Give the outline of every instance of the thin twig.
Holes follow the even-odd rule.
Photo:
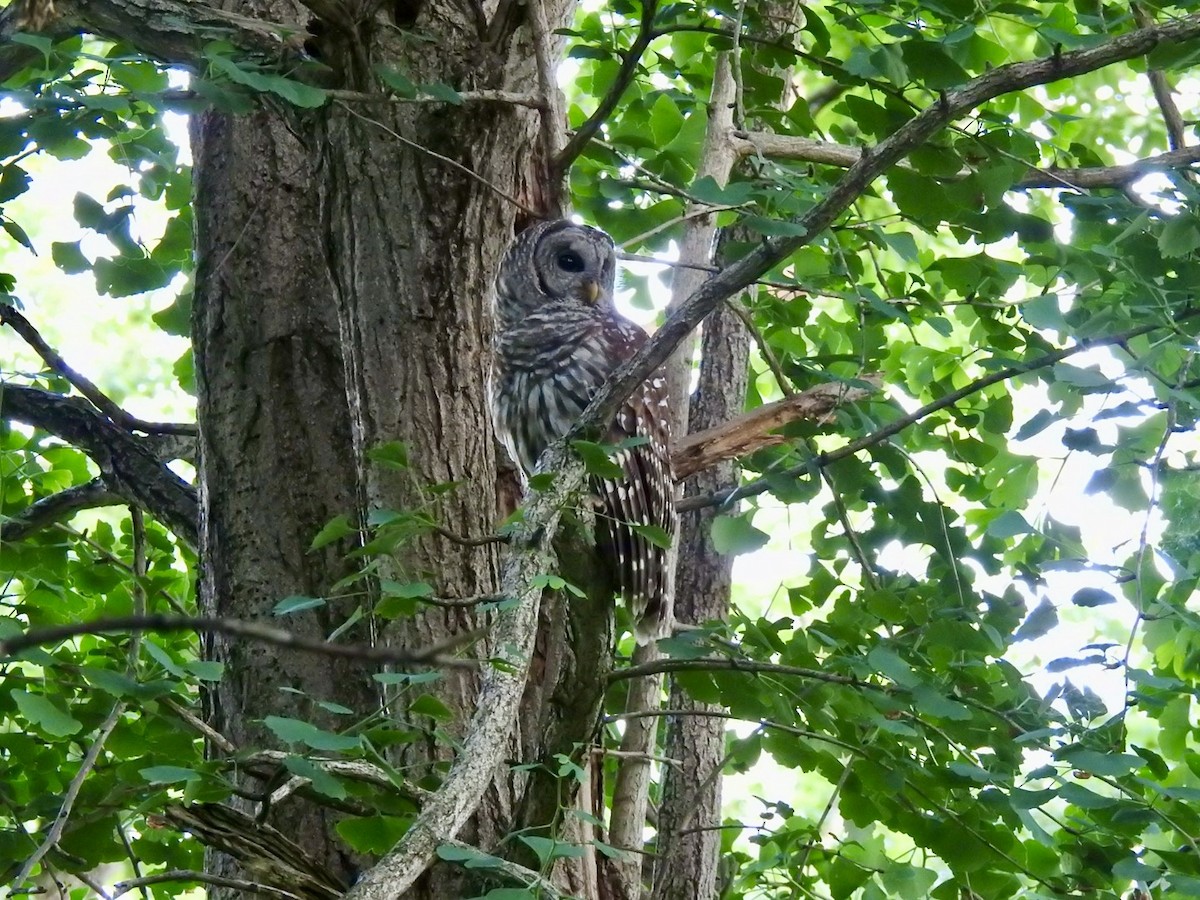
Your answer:
[[[0,657],[9,657],[31,647],[48,645],[82,635],[141,631],[164,632],[192,630],[199,632],[224,634],[314,654],[384,663],[442,666],[456,668],[474,668],[479,665],[476,661],[445,656],[447,652],[477,640],[484,633],[478,629],[452,636],[446,640],[410,652],[387,647],[333,643],[300,637],[288,631],[259,623],[225,618],[148,614],[142,616],[130,615],[30,630],[24,634],[0,641]]]
[[[163,696],[156,701],[165,706],[192,728],[200,734],[213,746],[227,754],[233,754],[237,752],[237,746],[230,740],[184,706],[168,696]]]
[[[170,870],[164,872],[120,882],[114,886],[113,900],[135,889],[151,885],[182,881],[193,881],[214,886],[231,888],[248,895],[263,895],[280,898],[284,900],[305,900],[301,896],[283,889],[251,881],[208,874],[204,872],[187,870]]]
[[[94,767],[106,741],[118,722],[125,708],[125,701],[118,701],[112,708],[98,730],[95,738],[82,759],[79,768],[64,794],[60,808],[43,841],[25,861],[12,883],[15,887],[24,884],[33,868],[39,863],[46,854],[56,846],[61,837],[84,782]]]

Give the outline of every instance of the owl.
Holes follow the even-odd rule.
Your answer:
[[[496,330],[490,400],[497,434],[526,476],[532,473],[543,449],[570,430],[609,375],[639,349],[647,334],[613,308],[616,256],[613,242],[606,233],[565,219],[536,224],[519,235],[503,257],[495,283]],[[674,585],[673,554],[630,526],[658,526],[673,542],[678,530],[670,446],[669,400],[661,371],[641,385],[619,410],[602,442],[623,447],[612,458],[622,471],[621,478],[592,478],[591,489],[600,502],[597,527],[601,548],[616,569],[618,589],[633,616],[637,642],[644,644],[670,633]]]

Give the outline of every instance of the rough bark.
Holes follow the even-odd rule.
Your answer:
[[[376,106],[365,112],[335,105],[321,135],[322,248],[333,280],[347,370],[363,510],[414,508],[422,503],[423,485],[453,482],[460,486],[442,498],[436,513],[454,531],[489,530],[505,511],[486,401],[491,332],[490,290],[497,261],[517,227],[518,209],[500,195],[519,196],[527,205],[542,203],[538,113],[526,107],[496,104],[471,108]],[[380,28],[367,51],[371,61],[400,68],[420,83],[440,82],[464,89],[535,90],[537,83],[528,27],[500,46],[485,46],[465,7],[448,3],[426,5],[412,27],[435,40],[425,45]],[[433,536],[403,549],[394,568],[408,579],[428,579],[440,596],[465,596],[494,591],[499,576],[496,546],[465,546]],[[547,813],[540,802],[521,796],[522,781],[502,768],[460,837],[489,851],[512,828],[522,810],[528,826]],[[547,654],[538,665],[540,678],[556,677],[530,690],[521,719],[530,733],[514,737],[507,757],[540,760],[549,726],[542,720],[559,682],[560,660]],[[423,645],[477,625],[471,610],[434,608],[389,624],[385,639],[400,647]],[[428,737],[405,746],[396,762],[415,777],[437,778],[454,751],[445,739],[416,721],[406,723]],[[451,732],[460,739],[475,707],[479,681],[472,673],[446,673],[438,684],[438,697],[453,713]],[[410,896],[436,898],[468,895],[463,870],[434,865]],[[376,444],[399,439],[408,446],[414,472],[398,473],[370,464],[365,455]],[[341,66],[354,90],[372,90],[372,81],[347,58]],[[568,3],[548,4],[552,29],[564,24]],[[480,176],[476,180],[412,144],[453,160]],[[592,651],[601,637],[592,628],[587,635]],[[595,726],[592,722],[572,742],[583,740]],[[541,647],[561,644],[544,636]]]
[[[683,714],[668,721],[664,756],[682,761],[680,767],[665,767],[657,834],[653,900],[708,900],[717,896],[717,875],[721,832],[706,826],[721,824],[721,781],[714,771],[724,754],[724,719]],[[691,405],[691,426],[694,431],[713,426],[735,417],[743,408],[748,376],[749,334],[740,319],[724,306],[705,322],[701,348],[702,358],[699,381]],[[698,624],[727,616],[733,558],[716,553],[709,538],[711,522],[721,510],[706,509],[684,516],[679,557],[687,562],[677,572],[676,616],[684,624]],[[737,464],[729,460],[704,471],[687,483],[686,495],[705,494],[736,479]],[[671,684],[668,708],[702,712],[723,709],[691,698],[676,682]]]
[[[350,426],[334,300],[320,249],[312,150],[297,133],[287,113],[262,111],[242,118],[210,112],[193,118],[192,139],[195,162],[197,267],[193,322],[198,394],[201,549],[199,603],[205,614],[249,619],[266,618],[277,601],[291,594],[323,596],[348,569],[341,545],[308,552],[313,536],[329,520],[356,507]],[[271,746],[274,738],[259,724],[266,715],[293,716],[338,728],[312,701],[333,701],[367,714],[379,705],[366,668],[359,662],[328,659],[216,637],[207,642],[206,655],[225,663],[225,674],[208,695],[208,722],[240,747]],[[315,805],[293,803],[285,810],[288,836],[345,880],[353,880],[354,868],[329,826],[331,816]],[[288,618],[287,626],[306,637],[326,638],[354,608],[352,603],[337,603]],[[208,864],[216,874],[233,874],[230,858],[214,854]],[[234,896],[215,889],[209,896]]]

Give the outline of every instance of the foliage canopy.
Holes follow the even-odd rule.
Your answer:
[[[711,540],[722,554],[767,550],[785,573],[739,587],[729,619],[663,642],[675,681],[745,724],[728,731],[725,771],[744,774],[764,759],[795,771],[802,791],[775,782],[730,803],[722,829],[725,898],[1121,897],[1137,886],[1160,898],[1200,896],[1200,768],[1195,703],[1200,677],[1197,445],[1196,286],[1200,281],[1196,124],[1200,118],[1200,37],[1107,61],[1078,76],[999,94],[918,145],[859,192],[845,212],[736,297],[757,339],[747,409],[818,384],[878,376],[884,388],[824,421],[785,425],[787,440],[741,458],[742,490],[720,500]],[[563,69],[570,127],[579,129],[616,85],[621,100],[569,171],[569,193],[577,214],[607,230],[628,254],[666,261],[697,208],[724,227],[719,259],[734,260],[769,240],[806,236],[803,222],[859,158],[955,91],[1012,63],[1104,48],[1153,21],[1196,24],[1185,3],[925,1],[815,2],[781,23],[777,4],[680,2],[649,9],[655,36],[643,45],[645,8],[622,0],[581,6],[565,38]],[[302,66],[287,69],[214,40],[188,78],[120,43],[16,34],[37,55],[4,83],[0,183],[7,258],[34,250],[66,274],[90,273],[106,305],[169,288],[175,299],[152,317],[165,333],[187,334],[193,217],[189,164],[163,124],[168,111],[289,104],[306,117],[340,101]],[[94,874],[99,866],[136,858],[143,872],[201,868],[198,844],[154,824],[165,803],[228,798],[235,759],[205,756],[195,722],[200,687],[223,676],[186,631],[83,635],[0,659],[0,871],[5,881],[40,872]],[[159,521],[114,512],[28,527],[39,503],[96,484],[99,468],[83,447],[12,412],[19,388],[70,394],[62,371],[27,372],[6,364],[0,396],[0,642],[36,629],[135,613],[194,614],[192,551]],[[264,722],[285,749],[283,764],[318,800],[356,811],[337,830],[355,851],[384,853],[414,818],[416,793],[386,762],[385,748],[423,735],[313,696],[308,701],[344,724],[336,731],[284,716]],[[42,157],[70,160],[107,153],[128,175],[115,185],[80,185],[73,213],[86,238],[48,236],[13,212],[34,178],[56,177]],[[733,63],[736,99],[726,140],[738,161],[728,182],[703,174],[712,145],[710,95],[722,54]],[[426,508],[377,512],[366,538],[363,566],[437,525],[437,485]],[[436,736],[446,713],[426,671],[379,674]],[[474,104],[465,86],[417,83],[398,65],[378,69],[379,87],[400,101]],[[377,604],[357,614],[390,619],[409,615],[437,591],[418,579],[383,582]],[[632,263],[623,277],[635,309],[658,305],[670,265]],[[55,314],[5,274],[1,301],[44,327]],[[322,763],[330,759],[366,759],[403,789],[386,790]],[[277,624],[327,602],[325,597],[279,597]],[[374,449],[375,464],[421,473],[397,445]],[[579,848],[527,836],[543,867]],[[492,872],[488,856],[447,844],[440,854]],[[142,233],[135,210],[162,207],[161,232]],[[355,531],[343,518],[313,538],[318,547]],[[60,837],[51,831],[68,790],[78,792]],[[1079,523],[1071,506],[1085,503],[1110,521]],[[537,896],[537,888],[507,886],[489,897]],[[1085,497],[1053,489],[1084,474]],[[190,359],[174,367],[180,386],[192,390]],[[1099,672],[1120,683],[1119,696],[1101,696]],[[147,887],[150,896],[176,896],[178,883]],[[39,846],[49,850],[31,873],[22,865]],[[624,682],[618,672],[609,706],[617,714]],[[494,523],[443,523],[466,534]],[[630,48],[645,52],[625,83]]]

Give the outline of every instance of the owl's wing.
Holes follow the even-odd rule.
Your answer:
[[[674,552],[628,525],[657,527],[672,544],[679,530],[674,498],[674,480],[670,457],[670,410],[665,381],[661,370],[641,385],[617,413],[607,439],[617,445],[631,438],[643,439],[635,445],[621,449],[613,458],[622,471],[621,479],[596,479],[595,488],[603,500],[604,529],[617,563],[619,588],[635,621],[637,641],[643,644],[670,632],[673,597]],[[620,362],[632,355],[645,340],[645,332],[624,320]]]

